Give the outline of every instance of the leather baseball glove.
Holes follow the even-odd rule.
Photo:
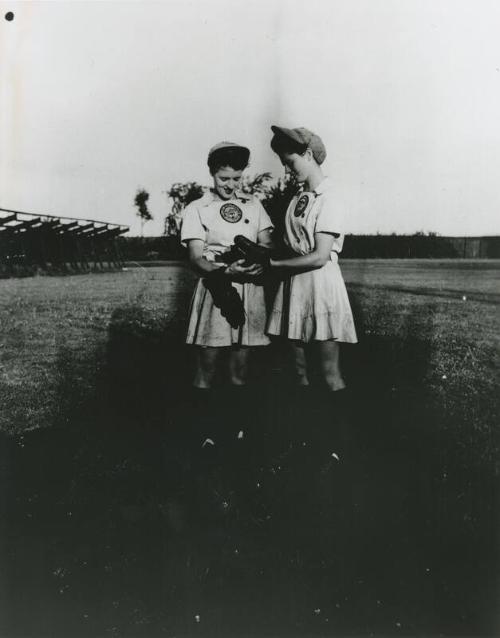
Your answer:
[[[271,256],[271,250],[255,243],[242,235],[237,235],[234,239],[234,243],[228,251],[217,256],[216,260],[228,264],[238,260],[244,259],[244,265],[249,266],[254,264],[258,264],[265,267],[269,264],[269,260]]]
[[[206,287],[212,296],[215,306],[219,308],[222,315],[234,329],[244,325],[246,318],[242,300],[236,289],[232,286],[231,281],[224,273],[224,268],[219,268],[208,273],[203,280]]]

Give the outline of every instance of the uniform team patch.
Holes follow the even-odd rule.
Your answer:
[[[294,215],[295,217],[299,217],[303,215],[309,203],[309,197],[305,194],[303,194],[299,199],[297,203],[294,211]]]
[[[226,203],[221,207],[220,212],[221,217],[226,221],[230,223],[235,223],[239,222],[242,218],[243,213],[241,209],[235,204],[231,203]]]

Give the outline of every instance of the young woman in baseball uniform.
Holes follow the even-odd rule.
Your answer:
[[[201,391],[212,388],[218,362],[224,354],[229,382],[233,388],[243,388],[246,383],[250,350],[255,347],[268,345],[269,337],[265,334],[266,314],[263,286],[256,283],[257,277],[262,274],[263,268],[258,265],[245,266],[242,259],[226,265],[217,261],[221,254],[229,250],[236,235],[242,235],[261,245],[271,246],[272,222],[258,199],[240,191],[242,175],[248,164],[250,152],[248,148],[229,142],[222,142],[213,147],[208,154],[208,167],[213,180],[213,187],[199,199],[189,204],[182,214],[181,241],[187,247],[191,265],[200,276],[191,302],[186,343],[196,346],[196,360],[193,386]],[[224,273],[241,298],[245,315],[244,324],[238,327],[233,327],[215,304],[212,295],[206,286],[203,277],[212,271],[224,268]],[[224,401],[226,405],[240,402],[243,397],[242,392],[225,391]],[[208,396],[208,392],[197,392],[199,396]]]
[[[319,373],[328,391],[337,392],[346,388],[339,364],[339,342],[355,343],[357,339],[351,308],[338,260],[344,241],[344,227],[343,212],[338,205],[332,183],[323,173],[321,166],[326,156],[326,150],[320,137],[305,128],[287,129],[273,125],[272,148],[279,156],[287,172],[292,172],[301,188],[289,204],[286,214],[284,242],[290,250],[290,257],[271,261],[269,266],[284,275],[277,293],[267,327],[268,334],[285,336],[292,346],[297,383],[302,386],[309,386],[310,372],[307,363],[309,350],[319,365]]]

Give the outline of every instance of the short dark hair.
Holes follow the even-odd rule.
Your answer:
[[[249,160],[249,150],[243,147],[228,147],[226,148],[221,148],[214,151],[209,155],[207,162],[210,172],[213,176],[220,168],[228,166],[236,170],[243,170],[248,166]]]
[[[271,149],[278,155],[295,153],[301,155],[307,150],[308,146],[307,144],[301,143],[294,140],[288,136],[276,131],[271,141]]]

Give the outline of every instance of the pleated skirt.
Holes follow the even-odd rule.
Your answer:
[[[295,275],[280,283],[269,318],[266,332],[270,335],[279,335],[292,340],[298,340],[303,342],[333,340],[350,343],[357,343],[357,337],[349,299],[338,262],[329,261],[322,268]]]
[[[244,325],[238,328],[233,328],[221,314],[220,310],[214,305],[212,296],[205,286],[201,278],[197,284],[192,298],[189,315],[186,343],[202,346],[219,347],[236,346],[259,346],[268,345],[270,341],[269,337],[265,334],[266,320],[266,310],[263,286],[259,286],[252,283],[232,283],[242,299],[246,317]]]

